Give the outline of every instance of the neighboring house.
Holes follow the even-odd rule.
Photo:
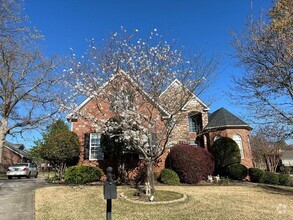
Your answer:
[[[287,167],[293,167],[293,150],[284,150],[284,151],[281,157],[281,161],[282,165],[286,168]]]
[[[160,96],[158,103],[152,100],[147,93],[142,90],[126,73],[121,72],[108,80],[97,94],[100,94],[99,97],[90,97],[80,104],[75,111],[66,116],[71,123],[71,130],[76,133],[80,139],[81,147],[79,163],[85,165],[103,165],[107,164],[101,146],[101,132],[99,126],[95,126],[96,123],[103,124],[110,118],[114,116],[107,100],[103,97],[103,93],[107,93],[112,85],[120,85],[125,84],[139,92],[142,98],[146,99],[147,108],[155,115],[159,115],[157,122],[158,124],[163,123],[165,117],[172,113],[176,112],[176,117],[178,121],[171,134],[165,152],[160,159],[156,171],[163,169],[165,165],[165,160],[170,148],[176,144],[187,143],[196,147],[201,147],[209,149],[215,138],[221,136],[225,136],[233,138],[239,146],[242,158],[242,163],[248,167],[253,167],[249,141],[251,128],[244,122],[225,109],[221,109],[215,112],[208,117],[208,113],[209,109],[207,105],[187,89],[181,90],[182,85],[178,79],[174,80],[171,84]],[[81,112],[88,112],[93,123],[82,117]],[[186,103],[184,107],[176,110],[176,106],[183,106],[179,104],[182,100]],[[182,98],[188,97],[187,102]],[[96,103],[99,103],[98,111]],[[169,101],[172,97],[172,102]]]
[[[28,161],[28,157],[27,152],[23,144],[14,144],[7,141],[6,141],[4,146],[3,157],[3,165],[4,167],[8,167],[9,165],[17,163],[26,162]]]

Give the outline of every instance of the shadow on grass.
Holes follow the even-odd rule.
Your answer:
[[[260,187],[264,189],[269,193],[275,194],[279,194],[284,195],[284,194],[291,195],[293,196],[293,187],[278,186],[270,185],[257,185]]]

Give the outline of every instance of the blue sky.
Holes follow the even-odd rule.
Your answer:
[[[201,49],[205,49],[208,55],[215,53],[222,56],[221,72],[214,84],[205,94],[200,97],[203,101],[209,103],[212,97],[211,113],[221,107],[225,107],[236,115],[241,116],[245,114],[245,110],[241,109],[234,105],[232,107],[228,97],[224,94],[231,84],[231,78],[233,74],[242,74],[242,70],[235,66],[235,61],[228,55],[232,53],[232,48],[229,42],[231,41],[231,31],[241,31],[245,26],[245,24],[251,12],[251,0],[245,0],[152,0],[122,0],[124,1],[113,0],[25,0],[25,12],[29,17],[32,26],[36,26],[45,37],[42,47],[45,54],[50,55],[54,54],[61,55],[69,54],[69,48],[73,48],[76,53],[80,54],[84,52],[87,46],[86,39],[95,38],[96,43],[109,35],[110,32],[115,32],[120,30],[120,26],[124,26],[128,30],[133,30],[137,28],[141,33],[147,33],[155,28],[161,33],[166,33],[172,39],[176,39],[179,45],[184,45],[187,50],[191,52]],[[255,15],[259,15],[263,10],[269,9],[272,5],[271,0],[253,0],[252,7],[252,11]]]

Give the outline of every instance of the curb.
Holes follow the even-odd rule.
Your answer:
[[[179,202],[183,202],[187,200],[187,196],[184,194],[182,194],[182,198],[176,199],[177,200],[165,201],[155,201],[151,202],[137,201],[129,199],[127,196],[125,196],[123,192],[119,194],[119,196],[127,201],[132,202],[130,203],[141,204],[153,205],[164,204],[170,204]]]

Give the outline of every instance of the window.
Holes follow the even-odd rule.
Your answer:
[[[244,155],[242,143],[242,139],[240,135],[236,134],[234,136],[233,134],[233,139],[237,144],[239,148],[241,156],[241,159],[245,158],[244,157]]]
[[[197,113],[199,114],[193,114],[189,115],[188,119],[189,125],[189,132],[195,132],[199,133],[202,129],[202,117],[201,113]]]
[[[217,135],[214,137],[214,141],[215,141],[221,138],[223,136],[219,135]]]
[[[90,143],[89,159],[92,160],[103,160],[104,158],[104,154],[100,145],[100,143],[101,135],[98,133],[91,133],[90,136]]]

